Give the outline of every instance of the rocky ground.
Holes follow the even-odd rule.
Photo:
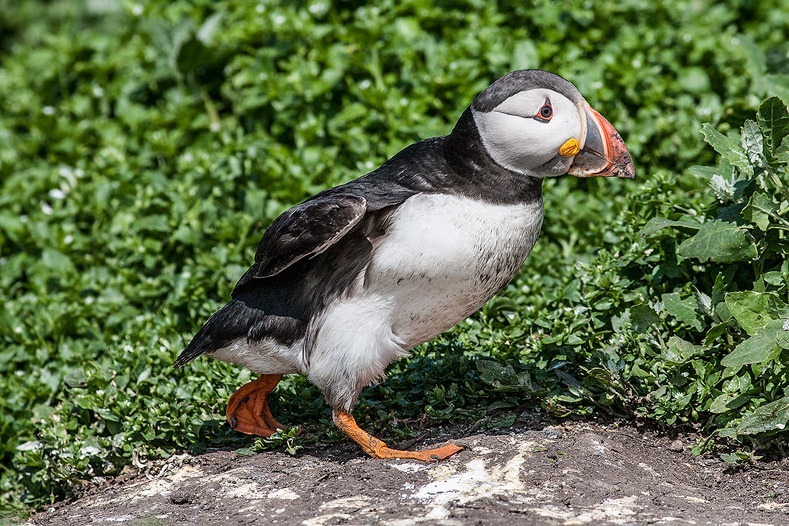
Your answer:
[[[468,448],[445,462],[427,465],[408,461],[377,461],[366,457],[352,443],[312,449],[295,458],[281,451],[268,451],[250,457],[219,450],[198,456],[178,456],[157,467],[153,474],[109,483],[74,502],[64,503],[32,517],[30,524],[51,526],[94,524],[141,526],[274,524],[311,526],[343,524],[368,524],[398,526],[417,524],[468,525],[544,524],[549,525],[616,524],[789,525],[789,459],[735,470],[716,458],[694,457],[688,452],[693,442],[686,438],[672,439],[628,426],[570,422],[559,425],[526,425],[501,432],[467,434],[457,441]],[[434,429],[415,446],[437,445],[452,438],[442,429]]]

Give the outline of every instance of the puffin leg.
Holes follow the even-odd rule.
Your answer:
[[[286,428],[272,416],[268,406],[268,396],[282,378],[282,374],[265,374],[246,384],[236,391],[229,400],[226,412],[226,417],[230,427],[236,431],[247,434],[269,437],[279,429]]]
[[[391,449],[383,442],[360,428],[351,414],[341,410],[333,410],[333,419],[336,426],[346,435],[362,447],[365,453],[376,459],[413,459],[428,462],[443,460],[463,450],[465,448],[452,444],[433,449],[420,451],[410,451]]]

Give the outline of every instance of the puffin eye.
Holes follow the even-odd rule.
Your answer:
[[[552,119],[553,113],[552,107],[549,99],[546,99],[543,105],[532,118],[540,122],[547,123]]]

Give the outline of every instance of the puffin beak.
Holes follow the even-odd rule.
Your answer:
[[[631,157],[620,135],[608,121],[599,113],[585,102],[585,108],[587,119],[587,132],[585,145],[576,156],[567,174],[583,178],[599,176],[627,178],[634,178],[635,172]]]

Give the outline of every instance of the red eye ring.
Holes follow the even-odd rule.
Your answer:
[[[540,122],[546,123],[550,122],[553,115],[552,107],[549,99],[546,99],[543,105],[532,118]]]

